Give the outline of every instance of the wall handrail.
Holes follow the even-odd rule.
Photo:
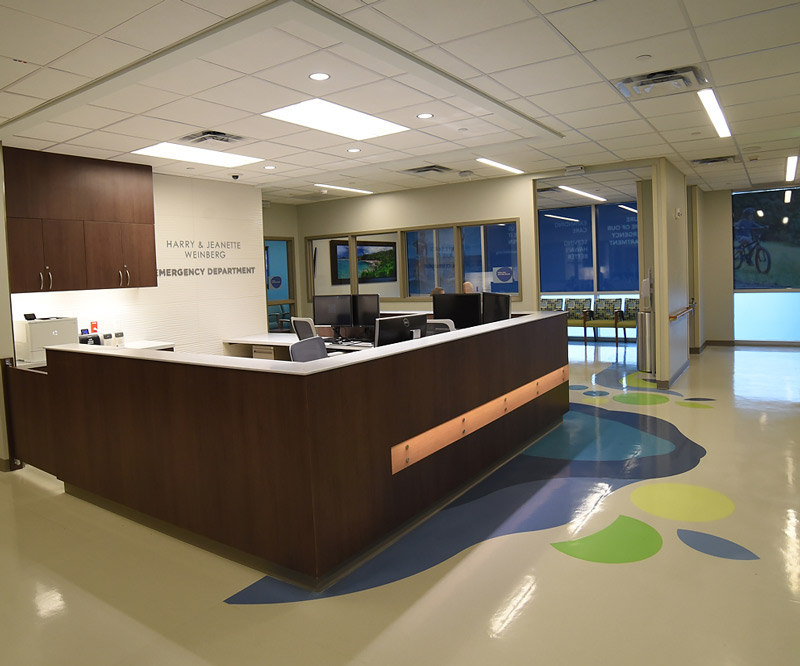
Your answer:
[[[689,305],[675,313],[670,314],[669,317],[670,322],[673,322],[684,316],[685,316],[693,312],[694,309],[692,305]]]

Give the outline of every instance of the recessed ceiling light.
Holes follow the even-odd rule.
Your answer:
[[[731,133],[724,116],[723,112],[715,95],[713,89],[709,88],[697,91],[699,97],[720,138],[730,137]]]
[[[352,153],[356,153],[361,152],[361,149],[357,148],[349,148],[347,151],[347,152]]]
[[[330,75],[326,73],[320,72],[316,73],[309,74],[309,78],[316,81],[322,81],[326,80],[330,78]]]
[[[798,156],[795,155],[787,157],[786,172],[785,179],[787,182],[791,182],[795,180],[797,168],[798,160]]]
[[[518,169],[495,161],[485,158],[476,158],[476,162],[477,161],[482,163],[496,168],[501,169],[514,174],[520,174],[524,173],[523,171]]]
[[[543,214],[544,218],[545,217],[562,220],[573,222],[579,222],[580,220],[573,218],[565,217],[556,215],[548,214]]]
[[[373,192],[364,190],[345,187],[329,185],[325,184],[313,184],[317,187],[328,189],[333,189],[362,194],[373,194]]]
[[[625,210],[638,214],[638,210],[634,208],[626,206],[627,205],[619,205],[617,206]]]
[[[276,166],[274,165],[267,165],[263,167],[263,168],[267,170],[272,170],[276,169]]]
[[[569,192],[590,198],[596,200],[604,202],[608,200],[598,196],[567,186],[559,185],[559,188]]]
[[[434,114],[430,113],[421,113],[416,116],[419,119],[430,119],[434,117]]]
[[[765,217],[764,216],[764,211],[759,209],[759,210],[756,211],[757,216],[761,218]]]
[[[312,99],[300,103],[263,113],[264,116],[355,140],[363,140],[407,131],[409,128],[336,104],[319,99]]]
[[[785,225],[787,225],[789,221],[789,217],[783,217],[782,219],[782,223]]]
[[[785,192],[784,199],[784,203],[789,204],[787,203],[791,203],[792,194],[792,190],[786,190]]]
[[[131,152],[135,154],[170,159],[223,167],[238,167],[263,161],[263,159],[250,157],[224,152],[164,142]]]

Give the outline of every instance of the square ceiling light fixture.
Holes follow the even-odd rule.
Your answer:
[[[364,140],[406,131],[410,128],[395,123],[389,122],[368,114],[320,99],[313,99],[264,113],[263,116],[322,131],[355,140]]]
[[[219,151],[187,146],[167,142],[163,142],[132,152],[132,154],[142,155],[215,166],[232,168],[243,166],[263,161],[263,159],[244,156]]]

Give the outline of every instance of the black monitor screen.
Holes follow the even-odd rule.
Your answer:
[[[370,327],[375,326],[375,319],[380,316],[380,298],[378,294],[361,294],[352,296],[353,302],[353,326]]]
[[[486,323],[504,320],[510,318],[510,312],[511,302],[510,295],[490,292],[483,292],[482,296],[483,300],[483,322]]]
[[[433,294],[433,301],[434,319],[451,319],[457,330],[481,324],[481,294],[476,293],[468,294]]]
[[[314,296],[314,321],[316,325],[325,326],[353,326],[352,305],[351,295],[346,295],[336,295]]]
[[[375,327],[375,341],[374,343],[376,347],[390,344],[425,336],[427,321],[427,314],[416,314],[414,315],[403,315],[387,317],[380,317],[376,320]]]

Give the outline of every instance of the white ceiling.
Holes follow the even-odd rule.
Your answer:
[[[474,160],[481,156],[552,178],[571,165],[617,165],[623,170],[570,181],[615,202],[636,197],[632,181],[649,172],[641,161],[665,156],[703,189],[744,189],[781,183],[787,156],[800,150],[800,3],[775,0],[645,0],[285,0],[257,3],[237,0],[0,0],[0,140],[7,146],[151,164],[156,172],[228,180],[236,172],[240,182],[261,187],[264,200],[298,204],[324,198],[314,182],[383,192],[505,175]],[[315,97],[347,106],[408,126],[410,131],[365,141],[356,141],[266,118],[260,113]],[[734,137],[719,139],[693,91],[631,102],[609,80],[692,65],[698,65],[718,94]],[[248,167],[225,169],[130,155],[131,151],[162,141],[175,141],[200,130],[217,130],[244,137],[238,142],[202,146],[265,159]],[[451,168],[450,173],[415,175],[405,170],[435,164]],[[692,165],[691,160],[731,155],[733,162],[707,166]],[[575,202],[560,194],[545,194],[542,206]],[[328,81],[311,81],[307,75],[320,70],[332,75]],[[435,114],[430,121],[415,118],[421,111]]]

